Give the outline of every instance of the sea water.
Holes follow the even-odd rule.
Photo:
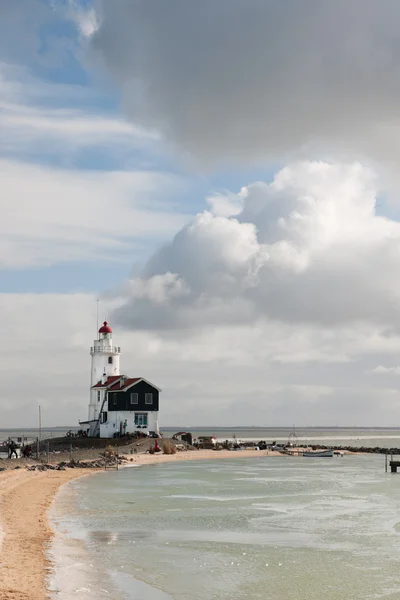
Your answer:
[[[102,473],[72,482],[60,494],[53,515],[59,533],[53,550],[56,560],[56,573],[52,580],[53,598],[148,600],[242,600],[331,600],[400,599],[400,476],[384,473],[384,457],[371,455],[327,459],[290,457],[239,458],[162,464]]]

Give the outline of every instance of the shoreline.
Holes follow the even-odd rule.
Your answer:
[[[71,480],[99,471],[93,470],[89,471],[82,469],[59,471],[33,472],[23,469],[0,472],[0,496],[1,518],[0,528],[2,541],[0,548],[0,596],[2,600],[43,600],[48,597],[47,578],[52,565],[47,553],[50,542],[54,534],[49,521],[47,513],[60,487]]]
[[[63,470],[35,471],[19,468],[0,472],[0,596],[2,600],[44,600],[49,597],[49,572],[54,568],[54,562],[49,556],[49,546],[56,533],[52,527],[48,512],[60,488],[72,480],[105,471],[99,468],[85,469],[78,468]],[[280,452],[245,450],[239,452],[231,451],[200,450],[179,452],[171,455],[159,454],[143,454],[121,455],[126,461],[122,468],[137,467],[172,462],[242,458],[257,458],[281,456]]]

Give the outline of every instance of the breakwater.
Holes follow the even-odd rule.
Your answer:
[[[361,446],[353,447],[355,446],[335,446],[317,445],[313,445],[312,448],[318,450],[324,450],[331,449],[335,451],[343,451],[357,453],[381,454],[396,455],[400,455],[400,448],[369,447]]]
[[[265,441],[253,442],[242,442],[235,445],[232,443],[222,445],[227,449],[252,448],[258,448],[261,450],[271,449],[280,451],[281,450],[296,450],[296,448],[310,448],[313,450],[326,450],[343,451],[353,453],[400,455],[400,448],[396,447],[390,448],[378,446],[362,446],[340,445],[326,445],[322,444],[298,443],[295,447],[287,444],[278,445],[274,443],[270,443]]]

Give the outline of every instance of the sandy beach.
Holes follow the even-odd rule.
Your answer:
[[[235,451],[222,450],[218,451],[209,450],[185,451],[170,455],[162,454],[154,454],[123,455],[127,460],[137,465],[145,465],[169,462],[195,460],[221,459],[244,458],[258,458],[268,456],[282,456],[282,454],[278,452],[269,450],[259,451],[252,449],[235,452]]]
[[[47,573],[51,566],[46,555],[46,550],[52,535],[47,518],[46,512],[60,486],[73,479],[88,474],[88,470],[74,469],[63,471],[31,472],[22,469],[0,472],[0,494],[1,534],[2,538],[0,570],[0,600],[44,600],[47,596],[46,585]]]
[[[47,576],[52,566],[47,555],[47,550],[53,534],[47,518],[47,512],[60,486],[76,478],[89,475],[99,471],[94,469],[68,469],[64,471],[28,471],[24,468],[0,471],[0,551],[0,600],[44,600],[48,597],[47,586]],[[163,455],[140,454],[126,456],[128,466],[137,466],[178,461],[243,458],[256,458],[280,454],[276,452],[247,450],[241,452],[201,450],[200,451],[180,452],[173,455]]]

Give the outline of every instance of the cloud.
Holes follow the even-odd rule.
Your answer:
[[[25,68],[0,64],[0,121],[1,137],[0,160],[0,207],[3,216],[0,225],[0,269],[15,269],[47,266],[68,262],[93,262],[118,261],[128,264],[135,255],[139,257],[149,240],[157,244],[180,228],[188,218],[181,210],[179,204],[187,183],[183,178],[152,169],[133,169],[130,163],[134,153],[147,158],[150,164],[149,151],[156,137],[131,125],[112,114],[100,112],[98,95],[79,86],[46,83],[34,76]],[[105,170],[109,168],[118,163],[118,170]],[[86,168],[76,168],[83,163]],[[100,163],[101,170],[94,169]]]
[[[63,262],[119,261],[132,262],[132,253],[142,240],[152,240],[156,242],[169,236],[186,222],[188,217],[178,211],[169,211],[168,198],[180,196],[184,189],[184,182],[176,177],[161,172],[131,171],[91,171],[54,168],[7,160],[0,160],[0,206],[2,213],[0,224],[0,267],[14,269],[37,266],[48,266]],[[160,197],[165,200],[160,206]]]
[[[36,108],[27,106],[8,104],[0,101],[2,140],[1,154],[6,155],[11,154],[37,156],[54,152],[59,156],[71,156],[84,149],[102,149],[111,155],[131,151],[136,148],[144,149],[153,141],[157,139],[155,135],[133,127],[124,121],[99,114],[88,114],[81,110],[67,109]]]
[[[116,292],[120,299],[120,305],[116,312],[118,322],[131,329],[191,329],[203,326],[253,324],[262,319],[295,324],[306,323],[317,324],[323,327],[349,323],[372,323],[398,331],[400,322],[398,266],[400,257],[400,223],[376,215],[377,183],[372,172],[358,164],[347,165],[316,162],[293,163],[279,172],[271,183],[256,182],[239,191],[237,203],[242,205],[241,212],[234,217],[218,216],[207,211],[198,215],[167,244],[151,257],[138,277],[128,281],[124,287]]]
[[[211,213],[216,216],[228,217],[237,215],[241,212],[243,205],[243,199],[240,194],[236,195],[228,191],[224,193],[219,192],[211,195],[206,198],[206,201],[210,208]]]
[[[204,163],[224,162],[228,159],[259,162],[267,157],[281,157],[299,151],[320,156],[322,152],[359,158],[366,156],[396,164],[400,155],[400,149],[397,142],[400,123],[398,100],[400,88],[398,30],[400,6],[397,0],[378,2],[374,0],[338,0],[334,2],[257,0],[204,0],[200,3],[181,0],[121,0],[117,3],[102,0],[101,5],[101,25],[91,39],[92,49],[121,90],[125,112],[144,128],[157,129],[186,155],[188,152]]]
[[[162,388],[160,425],[191,426],[201,424],[227,426],[254,425],[256,421],[264,426],[288,425],[288,418],[298,426],[344,424],[355,423],[366,426],[377,423],[390,426],[400,418],[398,398],[400,387],[399,378],[392,378],[390,386],[382,385],[382,380],[369,372],[380,360],[392,365],[400,351],[400,335],[387,336],[383,330],[366,325],[355,325],[332,328],[264,322],[253,326],[212,327],[190,332],[191,336],[160,336],[157,331],[137,331],[133,334],[115,325],[110,316],[114,342],[122,347],[121,368],[128,375],[145,377]],[[38,405],[41,405],[43,426],[74,425],[86,417],[89,392],[90,347],[96,334],[96,297],[89,294],[0,294],[0,312],[2,316],[2,342],[0,356],[2,367],[2,427],[30,427],[37,422]],[[110,314],[110,307],[104,298],[100,303],[100,318]]]
[[[393,367],[387,367],[380,365],[371,370],[372,374],[373,373],[381,375],[391,374],[396,375],[400,375],[400,368],[399,366]]]
[[[0,64],[0,125],[2,133],[2,142],[0,151],[3,156],[22,156],[37,161],[40,156],[43,160],[50,156],[54,160],[64,161],[78,158],[83,150],[100,152],[114,160],[118,156],[128,156],[134,151],[150,151],[154,143],[158,138],[155,133],[148,132],[132,125],[113,114],[101,112],[95,104],[94,95],[77,86],[49,84],[35,78],[23,69]]]
[[[93,108],[93,106],[99,98],[99,91],[91,87],[70,83],[55,82],[49,79],[45,79],[37,77],[30,68],[12,63],[0,62],[0,89],[2,102],[13,104],[20,106],[45,107],[53,108],[70,106],[75,107],[78,105],[81,109],[85,107]]]
[[[42,405],[43,426],[62,423],[74,424],[81,415],[85,416],[84,404],[87,397],[88,367],[88,348],[95,333],[96,321],[96,303],[93,297],[83,294],[66,295],[58,294],[0,294],[0,309],[3,316],[3,332],[5,344],[0,350],[0,356],[3,366],[2,427],[32,427],[37,421],[38,405]],[[75,393],[82,399],[82,412],[75,402]]]
[[[93,6],[84,5],[80,4],[79,0],[69,0],[69,4],[67,12],[68,17],[74,22],[75,22],[81,34],[85,38],[91,38],[93,34],[97,31],[100,25],[99,15]]]

